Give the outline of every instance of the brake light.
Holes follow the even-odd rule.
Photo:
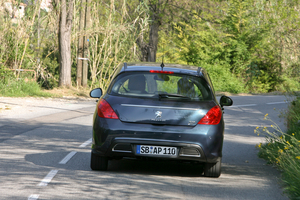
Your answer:
[[[150,73],[156,73],[169,74],[174,74],[174,72],[170,71],[154,70],[150,70]]]
[[[117,115],[108,102],[103,99],[101,99],[98,104],[98,116],[102,118],[117,119],[119,119]]]
[[[214,106],[216,107],[211,108],[207,113],[198,123],[199,124],[211,125],[215,125],[219,124],[220,121],[222,116],[222,111],[220,107],[218,106]]]

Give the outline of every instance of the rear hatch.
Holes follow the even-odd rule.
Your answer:
[[[106,101],[111,105],[113,109],[117,114],[122,122],[139,123],[145,124],[162,125],[194,126],[201,120],[210,109],[216,105],[216,103],[212,101],[205,101],[199,102],[187,101],[183,100],[181,101],[150,99],[119,97],[114,96],[106,98]]]

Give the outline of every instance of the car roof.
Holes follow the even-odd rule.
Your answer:
[[[119,69],[117,73],[129,72],[144,71],[156,70],[171,71],[175,73],[187,74],[189,75],[200,76],[204,76],[202,75],[207,73],[206,72],[203,68],[189,65],[176,64],[166,63],[168,64],[163,63],[163,69],[161,68],[162,63],[148,62],[141,62],[137,63],[127,63],[121,64],[119,65]]]

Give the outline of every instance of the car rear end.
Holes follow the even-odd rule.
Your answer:
[[[215,163],[221,160],[222,155],[222,151],[224,127],[222,112],[221,108],[215,98],[211,84],[207,78],[204,70],[191,71],[187,69],[151,67],[134,66],[121,70],[114,79],[106,92],[99,101],[94,115],[93,134],[92,156],[97,157],[102,157],[105,163],[109,159],[127,157],[146,157],[208,163]],[[107,165],[102,170],[107,168]]]

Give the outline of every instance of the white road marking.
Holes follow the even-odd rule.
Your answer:
[[[75,151],[70,152],[64,159],[63,159],[58,163],[60,164],[65,164],[78,152]]]
[[[39,197],[39,195],[35,194],[33,194],[29,196],[28,199],[29,200],[37,200]]]
[[[270,103],[265,103],[269,105],[276,104],[286,104],[288,102],[272,102]]]
[[[247,104],[243,105],[233,105],[230,107],[247,107],[256,106],[259,104]],[[268,105],[281,104],[285,104],[289,102],[284,101],[286,102],[275,102],[265,103]]]
[[[92,138],[90,138],[90,139],[86,141],[78,147],[82,148],[85,147],[90,144],[92,143]]]
[[[257,106],[257,104],[247,104],[245,105],[234,105],[230,107],[244,107]]]
[[[57,173],[59,171],[57,170],[51,170],[46,176],[38,185],[39,186],[47,186],[51,181]]]

